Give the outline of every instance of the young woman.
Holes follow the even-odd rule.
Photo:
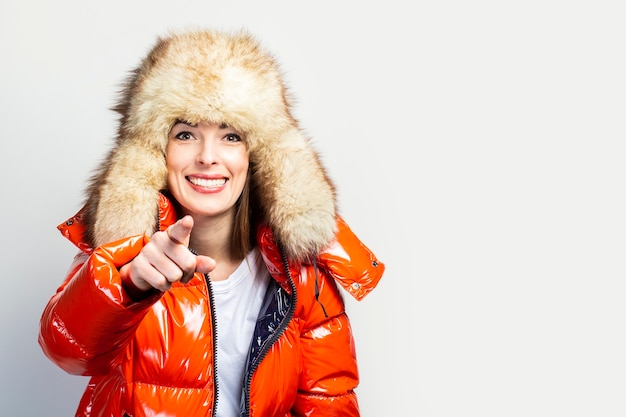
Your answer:
[[[375,287],[385,267],[353,233],[337,212],[334,186],[293,116],[278,65],[253,37],[244,32],[189,31],[161,38],[128,80],[116,110],[121,115],[116,143],[88,184],[85,207],[58,228],[79,250],[62,284],[42,314],[39,341],[46,356],[70,374],[92,376],[76,412],[76,416],[359,416],[359,409],[355,391],[359,381],[353,336],[341,293],[345,291],[360,300]]]

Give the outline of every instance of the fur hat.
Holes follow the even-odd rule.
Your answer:
[[[129,77],[114,108],[121,116],[115,144],[94,174],[86,191],[87,197],[85,215],[87,240],[94,246],[132,235],[143,234],[151,235],[157,226],[157,209],[158,193],[167,188],[165,154],[170,128],[180,119],[193,123],[204,121],[227,124],[245,134],[249,149],[251,165],[255,167],[251,179],[258,192],[263,216],[285,249],[288,256],[302,258],[322,249],[333,239],[335,231],[336,200],[335,189],[310,142],[292,115],[287,92],[276,61],[252,36],[244,31],[229,33],[213,31],[190,31],[162,37]]]

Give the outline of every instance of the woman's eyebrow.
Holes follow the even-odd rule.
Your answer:
[[[178,118],[175,122],[175,124],[184,124],[191,127],[197,127],[197,124],[191,123],[185,120],[179,119]]]

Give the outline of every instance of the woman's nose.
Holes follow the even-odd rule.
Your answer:
[[[204,165],[210,165],[216,163],[218,158],[217,153],[217,148],[214,143],[210,140],[203,140],[200,145],[198,150],[197,159],[197,163]]]

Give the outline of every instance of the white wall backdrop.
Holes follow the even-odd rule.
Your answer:
[[[359,391],[363,416],[457,417],[462,416],[626,416],[625,259],[626,242],[625,151],[626,69],[624,12],[620,1],[400,1],[151,1],[5,0],[0,5],[0,126],[4,151],[0,152],[3,300],[0,304],[0,414],[13,417],[72,416],[87,379],[65,374],[45,358],[37,343],[38,321],[45,304],[60,283],[75,252],[55,227],[79,209],[86,181],[114,137],[116,116],[109,110],[121,82],[152,45],[157,35],[183,27],[249,28],[277,55],[297,102],[296,113],[315,142],[337,184],[342,215],[387,265],[387,272],[376,291],[361,302],[349,302],[363,379]]]

